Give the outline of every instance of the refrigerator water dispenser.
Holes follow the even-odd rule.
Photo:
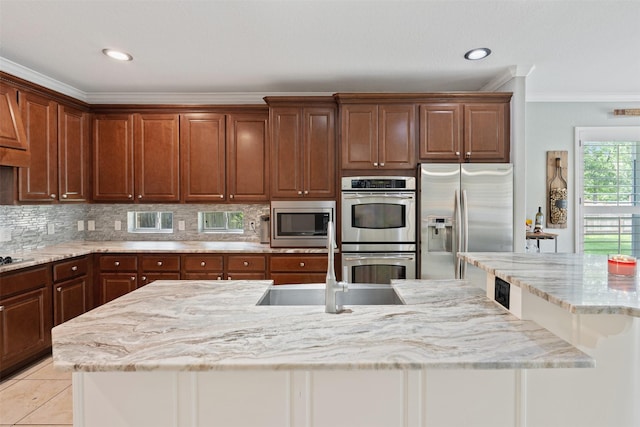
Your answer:
[[[452,252],[453,227],[453,222],[451,217],[428,217],[427,223],[428,231],[428,235],[426,245],[427,252]]]

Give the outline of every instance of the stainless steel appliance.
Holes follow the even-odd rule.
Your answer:
[[[335,201],[271,201],[271,247],[326,247],[327,237],[327,226],[330,220],[335,222]]]
[[[513,250],[513,168],[511,164],[470,164],[422,164],[420,168],[421,181],[420,190],[421,252],[420,277],[427,279],[440,279],[464,277],[465,263],[461,263],[456,256],[457,252],[496,252]]]
[[[416,278],[416,215],[417,210],[416,189],[416,181],[414,177],[375,176],[373,177],[343,177],[341,201],[342,205],[342,265],[348,281],[352,283],[368,283],[389,284],[391,279]]]

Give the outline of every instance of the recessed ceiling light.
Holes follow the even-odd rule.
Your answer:
[[[128,53],[112,49],[108,49],[106,48],[102,50],[103,54],[113,59],[121,61],[132,61],[133,59],[132,55],[128,54]]]
[[[487,48],[477,48],[469,51],[465,53],[464,57],[468,60],[477,60],[482,59],[490,55],[491,54],[491,50]]]

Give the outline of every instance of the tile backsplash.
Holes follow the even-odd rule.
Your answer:
[[[0,254],[9,254],[19,251],[40,248],[72,240],[107,241],[146,240],[159,241],[166,240],[189,241],[259,241],[261,223],[260,216],[269,213],[269,204],[146,204],[142,205],[104,204],[57,204],[48,205],[0,206],[0,227],[11,230],[11,240],[7,242],[0,242]],[[197,213],[200,211],[240,211],[244,213],[245,233],[198,233]],[[127,233],[127,215],[128,211],[164,211],[173,212],[174,233]],[[96,230],[88,230],[88,221],[94,221]],[[179,221],[184,221],[185,231],[178,230]],[[83,231],[78,231],[78,221],[82,221]],[[116,230],[116,221],[120,222],[122,230]],[[250,221],[255,223],[255,231],[249,227]]]

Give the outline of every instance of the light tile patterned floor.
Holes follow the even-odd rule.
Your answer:
[[[18,426],[59,427],[72,425],[72,397],[71,372],[58,372],[53,369],[51,356],[0,382],[0,426]]]

